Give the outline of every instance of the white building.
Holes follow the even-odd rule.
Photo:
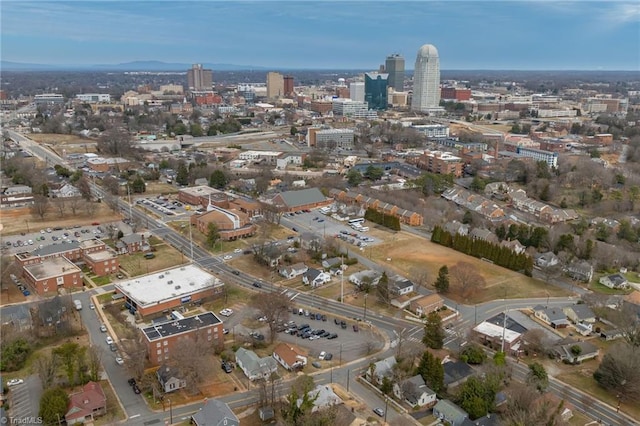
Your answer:
[[[349,87],[350,89],[350,98],[354,101],[360,102],[364,102],[365,96],[365,86],[364,82],[351,82]]]
[[[75,98],[83,102],[92,103],[107,103],[111,102],[110,94],[87,93],[88,94],[77,94]]]
[[[418,50],[414,71],[414,75],[413,94],[411,106],[411,111],[428,112],[439,109],[440,95],[440,77],[439,56],[436,47],[430,44],[425,44]]]
[[[361,101],[355,101],[351,99],[339,98],[333,100],[333,111],[334,115],[354,118],[369,119],[373,119],[377,118],[377,112],[374,110],[369,110],[367,102]]]
[[[440,124],[432,124],[428,125],[413,125],[410,127],[420,132],[425,134],[429,138],[448,138],[450,134],[449,126]]]
[[[278,157],[283,153],[279,151],[260,151],[250,150],[239,154],[238,159],[243,160],[254,162],[264,162],[275,165],[277,162]]]
[[[354,130],[350,129],[324,129],[316,132],[316,147],[321,149],[326,148],[336,148],[349,149],[353,147],[354,141]]]

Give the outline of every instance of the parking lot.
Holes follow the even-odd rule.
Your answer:
[[[24,418],[24,424],[34,424],[38,415],[39,405],[39,400],[42,394],[42,386],[36,374],[25,378],[24,383],[10,387],[9,393],[11,413],[11,424],[15,423],[21,423],[20,420]]]
[[[174,220],[183,216],[191,214],[194,210],[191,210],[193,206],[186,205],[176,200],[172,200],[165,196],[160,195],[160,196],[149,198],[139,198],[135,200],[135,204],[139,207],[151,212],[162,217],[164,220]]]

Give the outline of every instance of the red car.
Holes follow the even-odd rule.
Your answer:
[[[97,226],[101,224],[98,222],[94,222],[90,225],[95,226]]]

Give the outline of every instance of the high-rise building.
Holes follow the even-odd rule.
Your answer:
[[[364,82],[351,82],[349,88],[350,86],[350,98],[354,101],[364,102],[365,94],[365,86]]]
[[[388,86],[392,88],[397,92],[402,92],[404,89],[404,81],[405,61],[402,55],[398,54],[391,54],[386,58],[385,67],[385,72],[389,74],[388,82]]]
[[[208,69],[203,69],[202,64],[193,64],[192,69],[187,71],[187,80],[188,86],[190,90],[202,91],[207,90],[212,90],[213,81],[213,77],[212,70]]]
[[[284,88],[284,78],[282,74],[275,72],[269,72],[267,75],[267,82],[266,80],[267,88],[267,98],[271,99],[275,99],[284,97],[285,93]]]
[[[430,44],[424,44],[418,51],[415,64],[414,72],[413,95],[411,105],[411,110],[422,112],[432,112],[439,109],[440,95],[440,77],[439,56],[436,47]]]
[[[365,73],[365,100],[368,104],[369,109],[378,110],[386,110],[388,105],[388,97],[387,93],[388,81],[388,74],[375,72]]]
[[[288,98],[292,97],[294,94],[294,77],[289,75],[283,77],[284,96]]]

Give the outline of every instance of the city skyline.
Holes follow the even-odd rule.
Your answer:
[[[525,2],[442,2],[418,1],[390,2],[279,1],[251,2],[237,1],[165,2],[161,1],[111,2],[21,2],[9,0],[2,3],[2,61],[57,65],[113,64],[134,61],[153,61],[196,63],[226,63],[281,69],[378,69],[390,53],[400,53],[407,61],[407,69],[411,69],[416,49],[427,43],[439,47],[441,69],[578,70],[640,70],[640,5],[628,2],[553,2],[544,0]]]

